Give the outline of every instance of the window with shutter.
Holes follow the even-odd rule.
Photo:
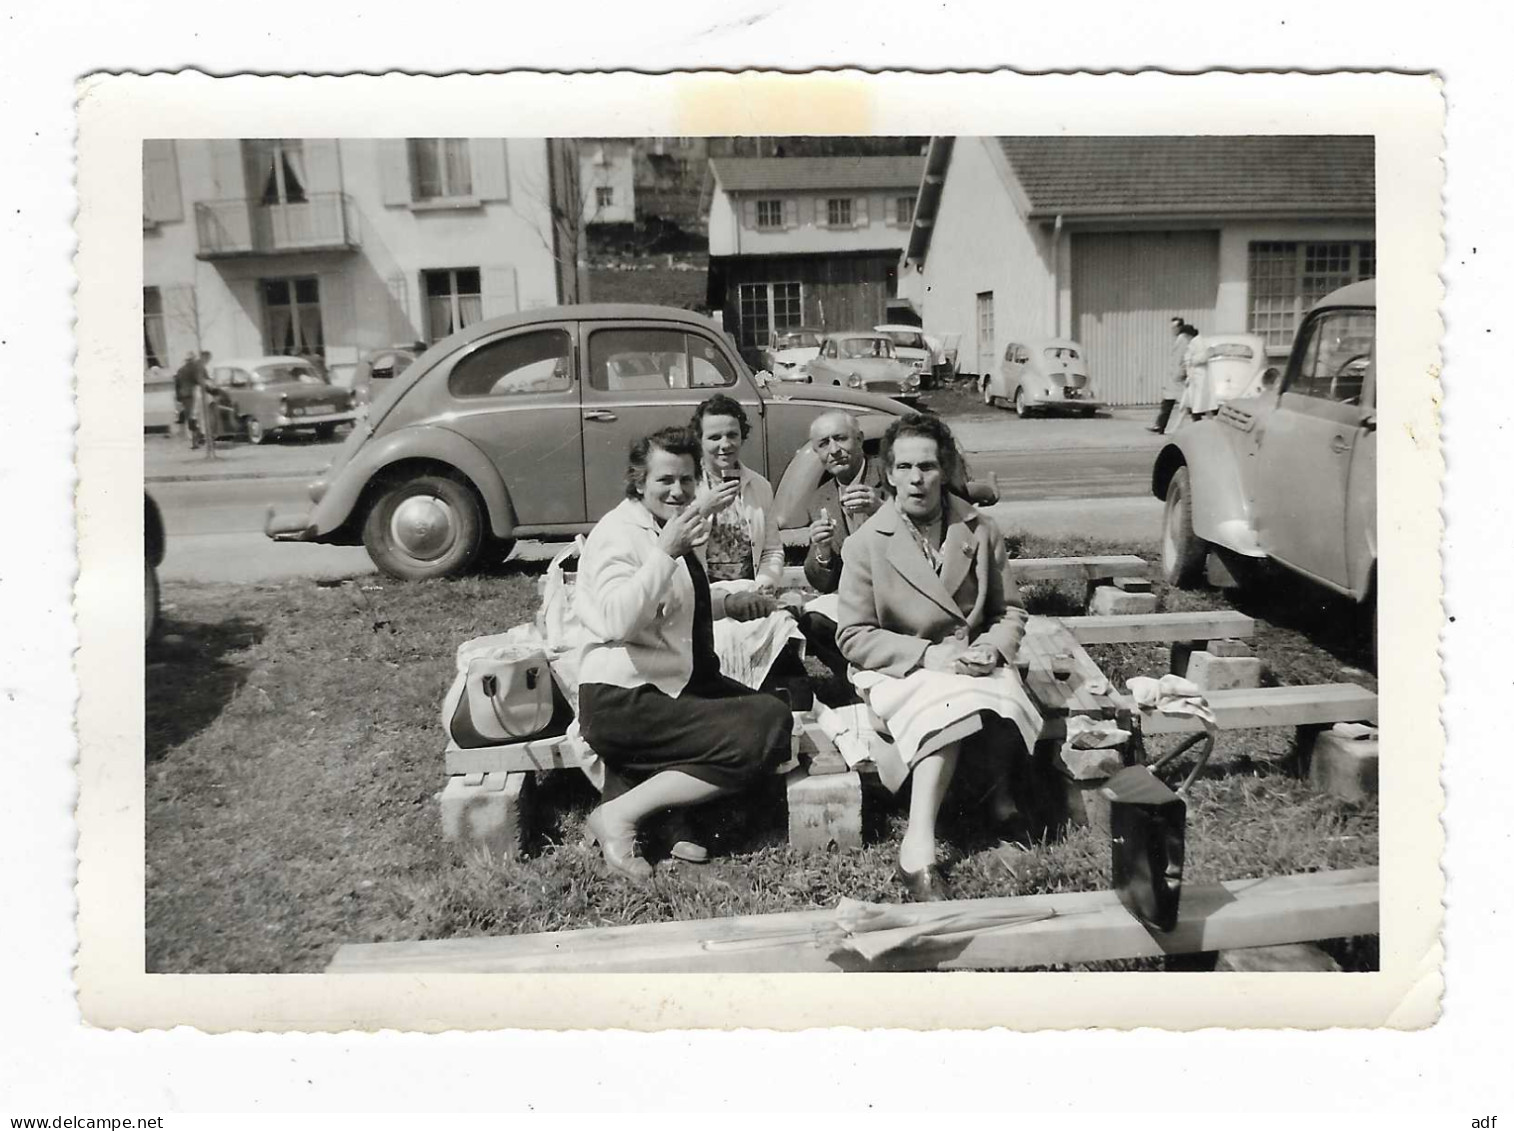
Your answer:
[[[781,199],[761,199],[756,202],[756,225],[758,229],[778,229],[784,226],[784,209],[785,202]]]
[[[143,220],[151,224],[178,221],[184,219],[174,141],[149,139],[143,142]]]
[[[482,319],[483,310],[480,268],[475,267],[427,270],[422,272],[422,287],[425,297],[428,341],[433,343]]]
[[[426,139],[408,139],[413,200],[424,201],[473,198],[474,194],[471,153],[467,138],[430,138]]]
[[[826,201],[826,224],[830,227],[847,227],[852,226],[854,201],[849,198],[831,198]]]

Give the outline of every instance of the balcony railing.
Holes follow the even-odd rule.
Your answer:
[[[201,202],[195,205],[199,255],[201,259],[306,251],[353,250],[359,246],[358,222],[350,199],[345,193],[312,193],[305,202],[266,204],[260,201],[244,199]]]

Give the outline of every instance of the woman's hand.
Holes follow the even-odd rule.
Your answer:
[[[957,667],[960,674],[972,676],[985,676],[990,674],[1001,665],[1003,658],[998,649],[988,644],[978,644],[968,649],[957,657]]]
[[[951,673],[959,673],[959,658],[968,649],[965,643],[954,638],[927,647],[921,661],[921,666],[927,670]]]
[[[708,540],[710,522],[695,506],[689,506],[666,523],[658,538],[658,546],[671,557],[676,559]]]
[[[736,621],[750,621],[764,618],[777,609],[777,602],[771,597],[763,593],[752,591],[739,591],[726,594],[724,602],[725,615]]]
[[[740,494],[741,482],[739,478],[723,479],[717,488],[712,489],[706,488],[701,491],[695,506],[704,516],[712,516],[723,511],[733,504]]]

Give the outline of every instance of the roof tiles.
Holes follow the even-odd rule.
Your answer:
[[[913,189],[919,184],[924,166],[924,157],[876,156],[797,158],[736,158],[712,159],[711,163],[720,186],[727,192],[798,191],[893,189]]]
[[[1003,137],[998,142],[1030,200],[1032,217],[1191,214],[1371,214],[1374,208],[1375,193],[1373,136],[1323,136]]]

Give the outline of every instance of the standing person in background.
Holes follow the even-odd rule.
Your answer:
[[[1176,315],[1170,320],[1173,343],[1166,377],[1164,383],[1159,411],[1155,421],[1147,430],[1154,433],[1164,432],[1174,407],[1183,394],[1187,378],[1190,346],[1197,337],[1197,329]]]
[[[191,449],[199,448],[201,441],[201,423],[196,405],[196,392],[200,385],[198,374],[202,367],[197,354],[191,351],[174,375],[174,388],[179,417],[191,442]]]

